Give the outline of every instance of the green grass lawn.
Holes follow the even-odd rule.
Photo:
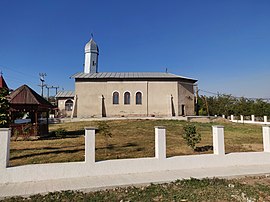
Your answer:
[[[173,120],[114,120],[112,121],[106,121],[111,129],[112,137],[107,140],[108,144],[106,144],[106,138],[98,133],[96,136],[96,161],[109,159],[150,157],[154,157],[154,126],[166,126],[167,157],[182,155],[187,155],[209,153],[213,151],[195,152],[187,146],[182,137],[183,128],[188,122]],[[60,128],[67,130],[67,136],[64,138],[49,138],[41,140],[17,141],[11,141],[10,160],[10,166],[15,166],[27,164],[44,163],[61,162],[84,161],[84,127],[92,126],[97,128],[98,122],[94,121],[76,122],[50,125],[50,131],[54,131]],[[262,131],[261,126],[255,125],[228,123],[193,123],[197,126],[197,131],[201,133],[202,139],[198,147],[208,146],[212,145],[212,125],[224,125],[225,129],[225,148],[227,153],[235,152],[254,151],[262,151]]]
[[[74,201],[78,202],[83,201],[106,201],[110,202],[129,201],[173,201],[199,201],[197,202],[206,201],[270,201],[270,178],[263,176],[259,177],[249,177],[230,180],[213,178],[215,179],[204,179],[200,180],[196,179],[183,180],[179,180],[170,183],[156,184],[152,184],[147,186],[135,187],[118,188],[86,193],[71,191],[67,191],[51,193],[44,195],[36,195],[26,198],[18,197],[10,198],[3,201],[7,202],[30,201],[62,201],[69,202]]]

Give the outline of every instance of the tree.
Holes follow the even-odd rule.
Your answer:
[[[182,136],[186,142],[188,146],[192,148],[194,151],[196,148],[196,144],[200,142],[201,140],[201,134],[196,132],[196,126],[191,124],[190,125],[186,125],[184,128],[184,134],[183,132]]]
[[[0,88],[0,126],[1,128],[5,128],[9,127],[9,110],[10,106],[9,103],[7,96],[9,95],[9,90],[6,88]]]
[[[207,96],[202,96],[198,99],[199,109],[199,114],[202,115],[208,115],[207,110],[211,116],[216,115],[220,115],[218,116],[225,115],[227,116],[232,115],[238,115],[236,116],[242,115],[246,116],[253,115],[258,116],[256,117],[270,116],[270,103],[268,103],[260,99],[255,100],[246,98],[245,97],[237,98],[230,95],[222,94],[224,95],[213,96],[205,97]]]

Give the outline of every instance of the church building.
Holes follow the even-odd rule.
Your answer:
[[[77,73],[72,76],[75,80],[75,95],[73,101],[72,115],[79,118],[102,117],[145,116],[179,116],[194,115],[194,84],[198,81],[195,79],[189,78],[165,72],[98,72],[98,65],[99,49],[92,37],[85,47],[85,58],[84,71]]]

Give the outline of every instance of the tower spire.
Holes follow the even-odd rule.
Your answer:
[[[86,44],[85,49],[85,58],[84,73],[97,73],[98,71],[98,60],[99,50],[97,45],[93,39],[93,33],[91,33],[91,37],[90,41]]]

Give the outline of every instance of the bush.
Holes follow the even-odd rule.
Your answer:
[[[186,142],[188,146],[192,148],[194,151],[196,147],[196,144],[200,142],[201,140],[201,134],[196,132],[196,126],[194,125],[186,125],[184,128],[184,134],[183,132],[182,136]]]
[[[66,130],[62,128],[58,128],[55,132],[54,130],[54,133],[57,138],[64,138],[66,135],[67,130],[66,132]]]

